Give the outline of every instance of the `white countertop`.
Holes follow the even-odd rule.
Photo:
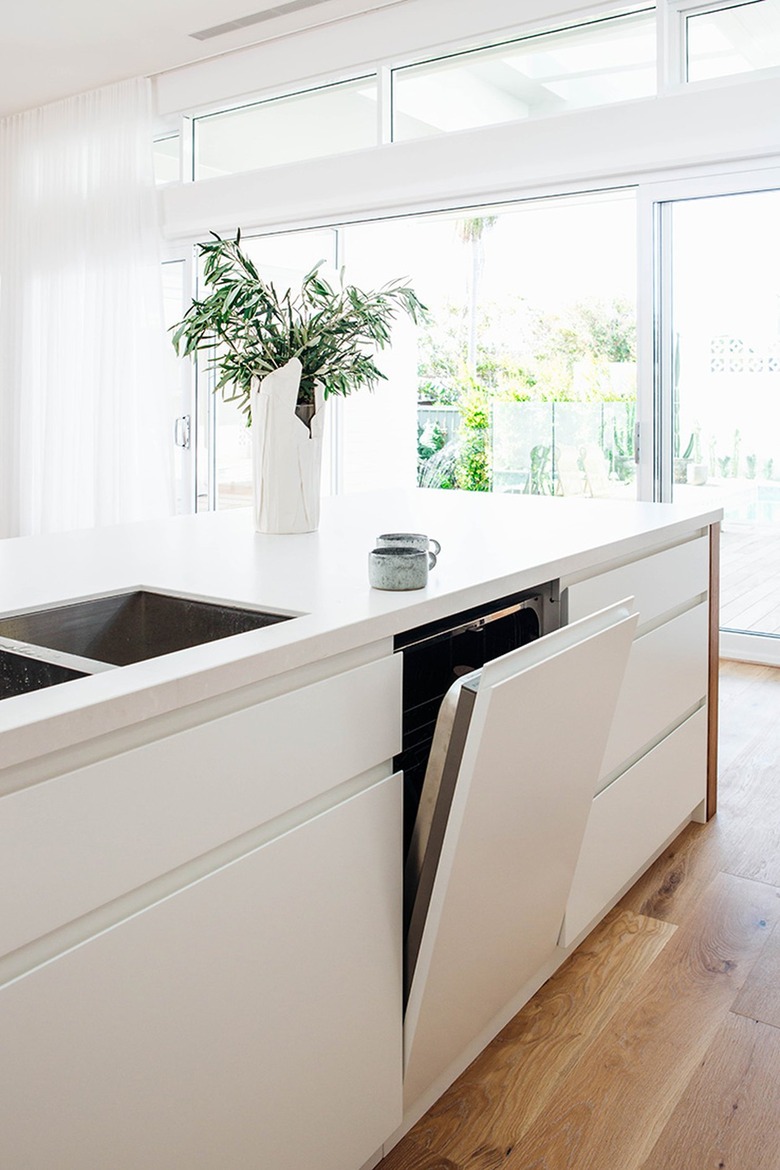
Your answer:
[[[0,615],[140,586],[305,615],[290,621],[0,702],[0,765],[7,767],[351,649],[459,610],[618,558],[640,555],[656,542],[672,541],[721,518],[720,510],[712,507],[438,491],[382,493],[325,498],[319,532],[293,536],[264,536],[254,532],[251,510],[244,509],[48,536],[0,541]],[[425,531],[442,542],[442,553],[425,590],[397,594],[372,590],[367,581],[367,555],[378,532]]]

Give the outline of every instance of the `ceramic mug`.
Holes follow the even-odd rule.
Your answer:
[[[433,538],[429,538],[426,534],[418,533],[385,533],[377,537],[376,542],[377,547],[408,547],[428,552],[432,558],[429,563],[429,567],[433,568],[441,551],[441,544]]]
[[[435,555],[431,552],[417,548],[392,544],[393,545],[374,548],[368,555],[369,584],[374,588],[385,590],[410,590],[424,588],[427,583],[429,567],[435,564]]]

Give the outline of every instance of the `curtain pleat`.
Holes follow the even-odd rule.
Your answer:
[[[173,512],[171,421],[173,393],[177,382],[175,361],[164,327],[156,199],[152,166],[151,88],[147,79],[136,79],[0,120],[0,535],[25,535],[158,517]]]

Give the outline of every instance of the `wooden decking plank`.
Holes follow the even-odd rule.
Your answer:
[[[776,583],[780,575],[780,532],[770,525],[741,526],[735,527],[727,523],[722,528],[721,563],[721,625],[734,629],[754,630],[774,634],[780,633],[780,611],[776,603]],[[774,594],[775,606],[770,605]]]

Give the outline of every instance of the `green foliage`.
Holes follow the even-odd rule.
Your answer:
[[[418,424],[418,436],[417,449],[418,461],[424,462],[429,459],[445,446],[447,439],[446,432],[438,423],[434,423],[432,427],[424,427]]]
[[[491,485],[490,480],[487,437],[480,432],[472,432],[464,435],[461,439],[455,468],[455,482],[457,487],[463,490],[478,491],[490,491]]]
[[[456,232],[460,240],[464,243],[477,243],[482,240],[485,231],[496,224],[498,216],[473,217],[456,221]]]
[[[238,400],[240,410],[250,417],[250,383],[254,376],[261,378],[296,356],[303,365],[298,404],[313,404],[315,382],[322,382],[325,398],[333,394],[345,396],[363,386],[373,388],[383,377],[370,351],[388,346],[392,321],[402,312],[419,324],[427,311],[409,285],[393,281],[370,293],[343,283],[335,290],[319,273],[320,263],[306,275],[296,296],[289,290],[280,295],[272,282],[263,279],[249,256],[240,248],[240,231],[234,240],[225,240],[213,233],[214,240],[198,245],[204,261],[204,280],[211,292],[201,300],[195,300],[172,332],[175,350],[184,357],[200,350],[209,354],[211,367],[218,373],[215,389],[222,391],[226,400]]]
[[[518,295],[497,302],[480,304],[477,317],[477,340],[474,376],[494,399],[526,401],[607,401],[621,398],[612,388],[609,372],[609,362],[635,362],[635,309],[625,300],[578,302],[559,314],[546,312],[532,306],[526,298]],[[418,377],[421,401],[457,405],[468,366],[468,330],[462,305],[448,303],[429,317],[420,333]]]
[[[464,382],[459,405],[461,420],[459,447],[455,468],[455,481],[458,488],[475,491],[490,491],[491,485],[489,447],[490,449],[490,406],[488,394],[483,386],[468,377]]]
[[[573,306],[561,321],[554,334],[556,351],[577,359],[588,353],[609,362],[627,362],[636,360],[636,331],[635,308],[622,298],[617,298],[611,302],[595,301],[581,302]]]

